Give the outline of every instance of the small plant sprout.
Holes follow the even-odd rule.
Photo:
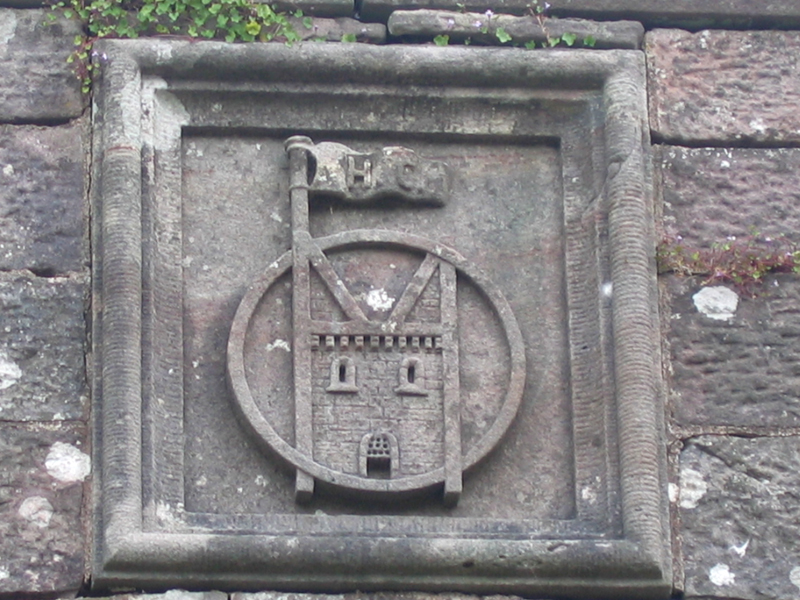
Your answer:
[[[572,47],[575,43],[578,36],[574,33],[567,32],[561,35],[561,41],[569,47]]]
[[[442,35],[438,35],[433,38],[433,41],[435,45],[440,46],[447,46],[449,43],[450,38],[449,35],[444,34]]]
[[[74,41],[76,48],[70,59],[86,93],[90,90],[93,71],[96,67],[89,59],[94,41],[104,38],[135,38],[146,35],[176,35],[190,38],[221,39],[230,42],[244,42],[281,40],[289,44],[298,41],[300,37],[293,28],[286,13],[276,12],[267,4],[256,3],[252,0],[140,0],[134,3],[118,0],[60,0],[51,5],[51,9],[69,18],[78,18],[84,22],[86,33]],[[302,17],[302,10],[292,14],[296,17]]]
[[[681,236],[666,236],[657,247],[657,263],[659,273],[672,273],[704,277],[703,285],[718,283],[730,283],[746,294],[753,295],[755,287],[761,283],[767,274],[776,273],[800,273],[800,246],[782,236],[772,237],[762,237],[754,230],[749,235],[740,237],[730,236],[724,241],[712,244],[710,248],[692,247],[685,244]]]

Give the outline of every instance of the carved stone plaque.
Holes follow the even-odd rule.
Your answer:
[[[310,501],[316,479],[337,487],[374,496],[416,491],[443,484],[445,503],[455,505],[462,491],[462,471],[481,460],[501,439],[517,412],[526,375],[522,335],[506,299],[492,283],[454,250],[435,241],[408,233],[377,229],[356,229],[321,238],[311,237],[309,203],[312,193],[335,195],[352,203],[382,198],[442,205],[449,199],[448,166],[442,162],[420,160],[412,150],[394,147],[375,155],[357,153],[338,143],[311,144],[311,139],[297,136],[286,141],[289,156],[292,246],[248,289],[235,316],[228,344],[228,369],[236,406],[256,437],[295,468],[297,500]],[[496,334],[479,345],[483,348],[500,346],[501,350],[486,357],[477,367],[485,409],[480,416],[493,424],[464,447],[460,431],[477,423],[462,423],[459,358],[461,353],[457,301],[459,281],[485,297],[485,310],[474,316]],[[291,342],[294,415],[293,441],[279,435],[270,423],[275,416],[264,396],[271,394],[284,402],[287,386],[279,387],[269,355],[276,345],[263,335],[275,325],[269,305],[282,303],[272,290],[290,270],[292,299]],[[386,286],[368,281],[371,275]]]
[[[102,42],[103,76],[95,113],[94,208],[95,286],[93,304],[95,447],[102,468],[96,496],[94,587],[323,590],[422,590],[583,597],[667,598],[670,586],[652,230],[642,58],[638,51],[560,52],[339,45],[251,46],[149,42]]]

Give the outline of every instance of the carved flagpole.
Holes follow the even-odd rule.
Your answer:
[[[313,450],[310,331],[308,330],[311,318],[310,307],[310,270],[309,247],[311,242],[309,228],[308,158],[307,150],[313,143],[310,138],[303,136],[293,136],[286,140],[285,148],[288,155],[292,230],[292,254],[293,258],[292,275],[292,313],[294,337],[293,357],[295,422],[295,449],[308,456],[313,456]],[[298,502],[307,502],[311,500],[314,490],[314,477],[298,468],[296,472],[295,497]]]

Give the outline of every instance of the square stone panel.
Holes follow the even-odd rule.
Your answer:
[[[97,589],[123,586],[347,591],[392,589],[660,598],[670,590],[655,309],[652,218],[642,56],[626,51],[533,53],[446,48],[192,44],[151,42],[103,42],[106,57],[95,125],[95,355],[96,443],[103,464],[93,578]]]

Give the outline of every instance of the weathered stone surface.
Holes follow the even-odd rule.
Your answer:
[[[681,236],[681,242],[688,248],[710,247],[715,243],[722,243],[730,236],[745,236],[757,231],[763,237],[785,236],[788,240],[800,242],[800,149],[695,149],[680,147],[659,146],[656,156],[660,174],[659,196],[663,204],[663,222],[666,233],[672,236]]]
[[[34,421],[84,418],[87,396],[84,362],[84,299],[85,283],[82,276],[43,278],[36,277],[26,272],[16,273],[0,273],[0,420]]]
[[[584,40],[591,36],[595,39],[594,47],[636,49],[640,47],[644,33],[644,27],[639,22],[595,22],[573,19],[556,19],[540,20],[533,16],[518,17],[506,15],[489,16],[485,13],[467,13],[451,11],[417,10],[413,11],[395,11],[390,17],[388,23],[389,32],[394,36],[407,36],[417,38],[431,38],[438,35],[448,35],[452,41],[458,42],[466,40],[487,44],[499,44],[498,28],[512,38],[506,42],[523,44],[532,40],[540,45],[547,44],[548,39],[559,39],[565,33],[576,35],[575,47],[584,47]]]
[[[289,594],[277,592],[258,592],[254,593],[232,593],[230,600],[480,600],[519,600],[518,596],[480,596],[452,593],[440,593],[433,595],[428,593],[398,592],[364,593],[360,592],[348,594],[311,594],[297,593]]]
[[[79,121],[69,125],[54,127],[0,125],[0,270],[28,269],[43,275],[61,274],[82,269],[85,265],[85,244],[84,171],[85,161],[84,124]]]
[[[750,0],[674,0],[667,2],[660,0],[550,0],[548,14],[557,17],[575,17],[591,19],[621,19],[641,21],[649,26],[679,26],[697,29],[704,27],[725,27],[733,25],[740,27],[765,28],[771,25],[785,27],[800,24],[800,6],[793,0],[777,0],[766,3],[755,3]],[[488,9],[497,12],[516,14],[527,14],[535,4],[528,0],[435,0],[363,0],[362,15],[369,18],[386,18],[394,10],[426,8],[432,9],[459,10],[463,7],[467,10],[482,12]]]
[[[800,532],[800,437],[744,439],[743,438],[704,436],[690,441],[681,454],[679,496],[686,578],[686,597],[790,600],[800,596],[800,548],[797,543]]]
[[[83,425],[67,424],[52,425],[0,423],[0,561],[0,595],[18,593],[20,598],[46,592],[75,592],[81,587],[84,571],[84,535],[81,511],[84,496],[83,483],[89,472],[90,465],[86,445],[86,432]]]
[[[0,7],[21,8],[35,8],[42,7],[45,3],[41,0],[0,0]]]
[[[302,10],[304,15],[312,15],[318,17],[352,17],[355,12],[355,7],[354,0],[279,0],[276,2],[268,2],[278,10],[285,10],[293,12],[297,10]]]
[[[96,600],[228,600],[229,595],[225,593],[216,591],[202,592],[191,592],[184,590],[176,589],[160,594],[117,594],[105,598],[99,598]]]
[[[667,327],[672,361],[671,409],[678,424],[723,425],[754,427],[787,427],[800,425],[800,291],[800,281],[792,275],[770,276],[759,289],[757,298],[743,297],[731,288],[715,286],[699,296],[701,278],[664,277],[662,283],[670,308]]]
[[[352,37],[356,42],[383,43],[386,39],[386,25],[378,23],[363,23],[355,19],[345,17],[332,19],[322,18],[303,18],[291,17],[290,21],[302,40],[338,42]]]
[[[81,32],[80,21],[60,18],[51,23],[46,17],[46,10],[19,10],[8,8],[0,8],[0,121],[9,123],[62,121],[80,115],[85,105],[80,90],[80,83],[67,59],[74,48],[74,37]]]
[[[645,41],[647,54],[651,128],[656,136],[668,141],[702,143],[711,141],[733,143],[750,141],[761,142],[791,142],[800,140],[800,114],[796,109],[800,100],[800,32],[758,31],[705,31],[694,33],[678,30],[656,30],[647,34]]]

